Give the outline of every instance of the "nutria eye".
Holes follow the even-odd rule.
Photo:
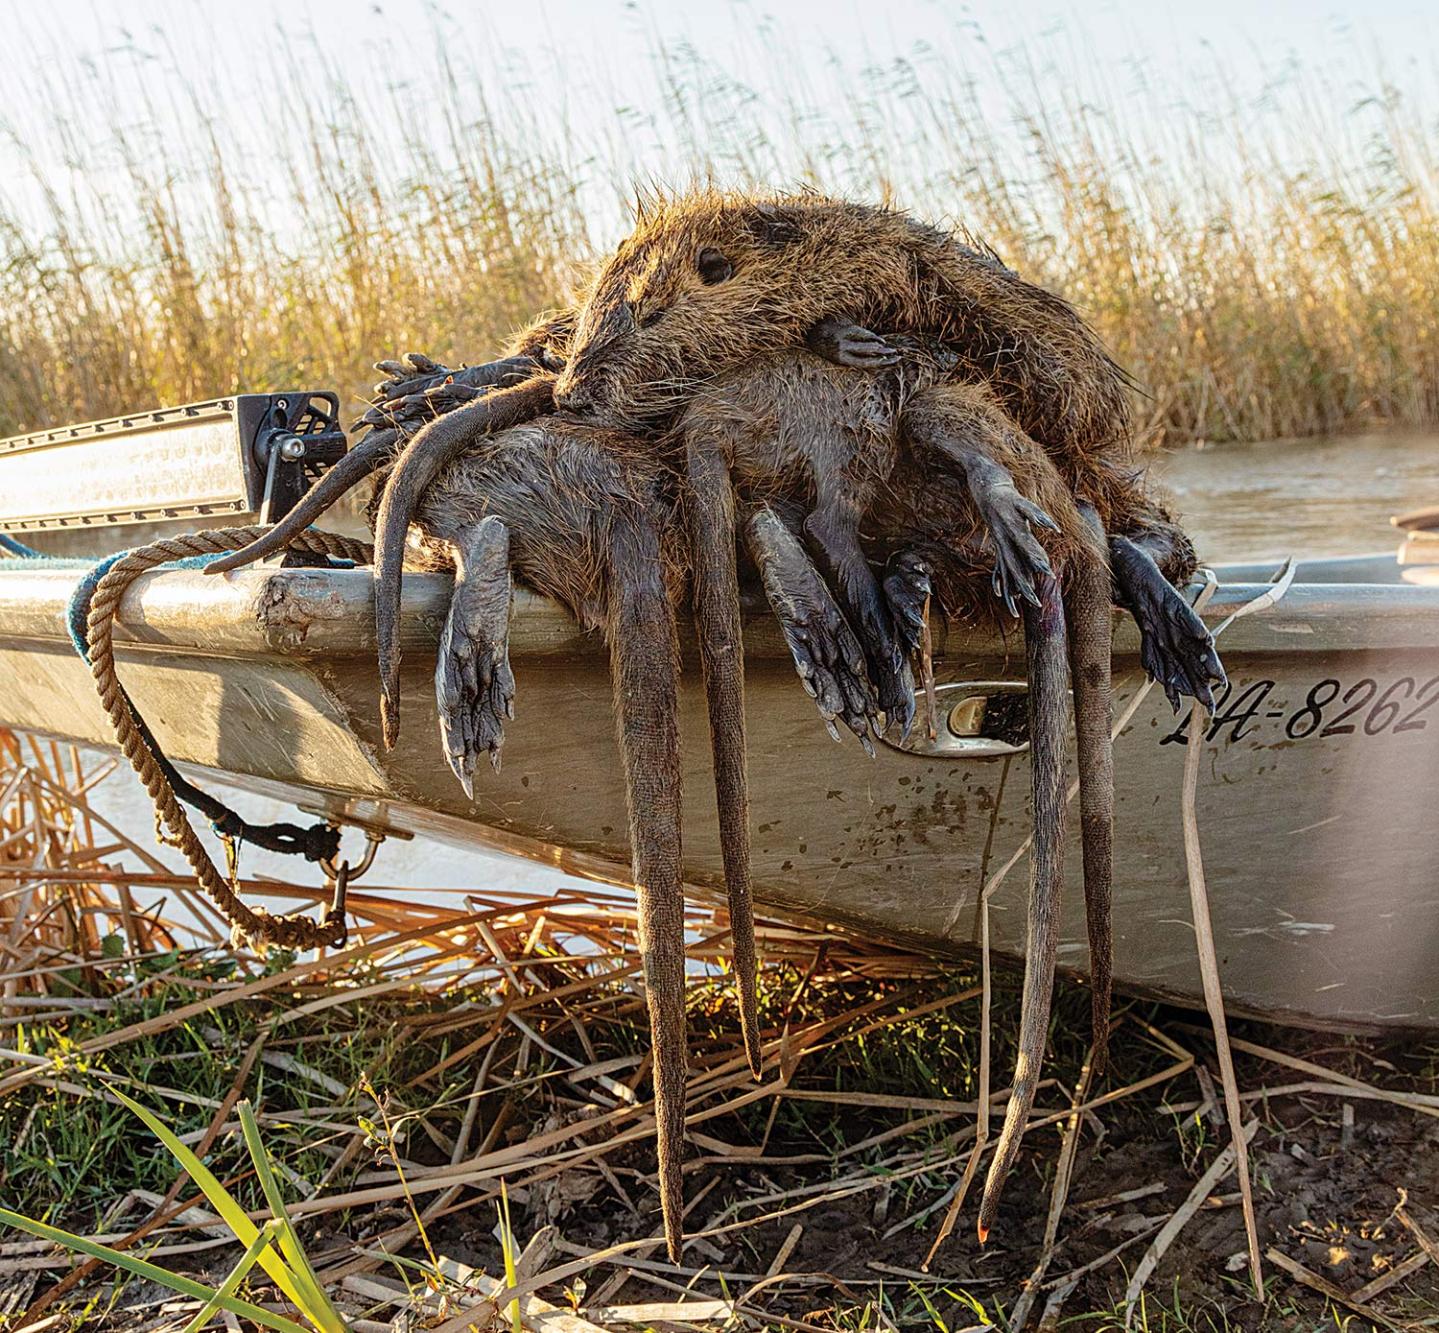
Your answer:
[[[638,321],[639,327],[644,328],[652,327],[662,319],[665,313],[664,309],[657,309],[643,315]]]
[[[696,261],[697,270],[703,283],[707,285],[713,285],[726,280],[733,275],[733,266],[726,256],[714,248],[705,247],[698,253]]]

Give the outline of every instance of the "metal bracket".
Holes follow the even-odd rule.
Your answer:
[[[262,523],[275,523],[293,508],[318,472],[339,460],[346,450],[346,437],[338,422],[338,396],[329,392],[270,395],[252,428],[251,455],[265,482],[257,505]]]
[[[939,723],[935,739],[931,740],[920,725],[902,742],[881,738],[889,748],[911,755],[952,759],[990,758],[1025,753],[1029,750],[1028,687],[1025,681],[953,681],[936,687]]]
[[[379,847],[387,838],[385,833],[365,828],[366,849],[358,865],[351,866],[347,858],[337,863],[328,859],[319,862],[328,879],[336,882],[351,883],[361,878],[371,867],[374,861]]]

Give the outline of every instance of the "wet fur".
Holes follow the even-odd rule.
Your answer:
[[[646,992],[651,1024],[661,1196],[670,1255],[679,1258],[683,1209],[681,1168],[685,1104],[684,909],[681,872],[680,759],[677,713],[678,657],[674,613],[682,575],[672,484],[652,460],[636,454],[629,438],[552,417],[471,442],[464,456],[444,467],[422,493],[414,520],[435,555],[443,555],[481,522],[499,520],[509,531],[509,560],[521,582],[567,607],[583,627],[603,630],[610,646],[616,718],[624,770]]]
[[[812,508],[828,480],[844,477],[853,504],[862,511],[870,550],[879,558],[919,549],[932,572],[934,593],[947,613],[972,615],[977,607],[998,607],[990,592],[995,563],[992,536],[964,468],[977,460],[1006,474],[1023,497],[1046,508],[1059,526],[1046,540],[1053,569],[1070,572],[1068,599],[1087,625],[1073,648],[1083,664],[1075,684],[1079,715],[1099,723],[1078,728],[1089,743],[1085,758],[1108,758],[1110,580],[1101,543],[1047,455],[1005,415],[988,386],[945,382],[942,367],[914,350],[893,374],[866,374],[840,369],[804,353],[780,354],[723,378],[696,394],[678,429],[694,479],[697,457],[738,491],[740,506],[777,501]],[[1032,799],[1035,834],[1024,994],[1014,1090],[981,1207],[979,1233],[986,1235],[1033,1103],[1043,1059],[1055,962],[1065,820],[1064,753],[1067,724],[1065,609],[1058,580],[1046,571],[1038,578],[1039,607],[1023,603],[1030,706]],[[725,524],[693,551],[697,604],[728,607],[737,625],[738,593],[723,547],[732,548],[732,524]],[[1096,973],[1109,977],[1107,828],[1102,848],[1086,855],[1095,907]],[[713,729],[717,771],[742,772],[743,752],[723,757],[724,747],[743,744],[743,731],[726,721]],[[1106,790],[1112,793],[1112,763],[1096,768],[1085,829],[1097,831]],[[742,717],[742,661],[723,652],[731,714]],[[706,512],[724,511],[725,488],[707,479],[701,506]],[[1103,1013],[1096,1000],[1097,1033],[1107,1026],[1108,985],[1105,981]]]

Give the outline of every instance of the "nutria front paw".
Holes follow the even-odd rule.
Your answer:
[[[436,695],[443,750],[453,772],[473,801],[473,778],[477,757],[486,753],[493,769],[499,772],[505,722],[513,719],[514,678],[508,658],[508,622],[511,593],[507,535],[497,519],[490,517],[480,526],[495,525],[499,532],[482,534],[465,553],[439,646],[435,678]]]
[[[910,655],[919,650],[922,639],[927,608],[932,592],[932,569],[923,557],[912,551],[896,551],[887,560],[882,589],[903,648]]]
[[[1022,600],[1037,608],[1041,604],[1034,584],[1042,576],[1052,576],[1052,566],[1043,548],[1034,535],[1035,528],[1058,532],[1060,527],[1041,508],[1024,498],[1013,486],[1006,483],[992,486],[976,493],[975,499],[995,553],[995,566],[992,583],[993,590],[1012,618],[1019,614],[1018,601]]]
[[[882,369],[899,365],[900,353],[879,335],[866,328],[836,317],[829,317],[818,322],[806,336],[807,346],[818,355],[837,365],[860,369]]]

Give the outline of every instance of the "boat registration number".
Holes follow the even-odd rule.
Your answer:
[[[1232,743],[1264,730],[1277,731],[1292,742],[1340,736],[1376,736],[1425,730],[1439,700],[1439,675],[1423,681],[1406,675],[1386,684],[1367,677],[1348,683],[1329,676],[1312,685],[1300,707],[1286,707],[1272,696],[1278,682],[1268,678],[1225,688],[1218,700],[1207,730],[1206,741]],[[1176,728],[1161,739],[1162,744],[1187,744],[1191,714],[1187,710]]]

